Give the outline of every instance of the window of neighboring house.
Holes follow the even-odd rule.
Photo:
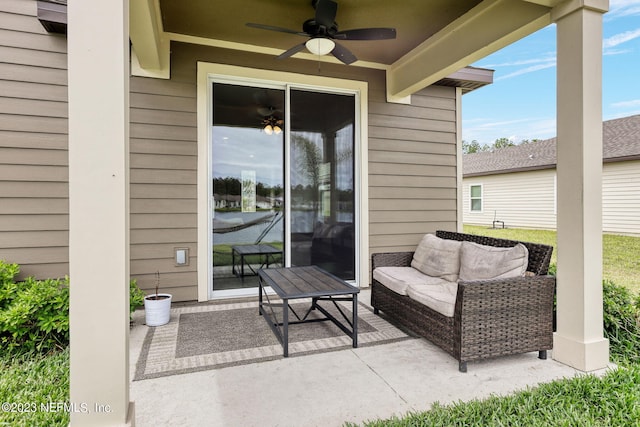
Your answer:
[[[482,212],[482,185],[470,185],[470,212]]]

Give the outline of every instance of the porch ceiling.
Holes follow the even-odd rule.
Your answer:
[[[357,56],[358,60],[352,66],[382,69],[387,72],[387,98],[391,101],[402,102],[411,94],[434,83],[444,83],[461,87],[467,91],[491,83],[492,71],[475,72],[477,80],[463,81],[451,76],[472,63],[550,24],[553,10],[559,4],[574,4],[575,0],[443,0],[405,0],[401,2],[386,0],[338,0],[337,20],[340,30],[374,27],[393,27],[397,29],[397,38],[393,40],[369,41],[339,41]],[[305,20],[313,18],[315,13],[311,0],[142,0],[131,3],[131,22],[130,35],[135,55],[133,74],[169,78],[169,41],[194,43],[269,55],[275,57],[286,50],[305,41],[303,36],[247,27],[246,23],[257,23],[300,31]],[[301,59],[340,62],[329,54],[320,58],[303,50],[294,56]]]
[[[259,23],[301,31],[303,22],[315,15],[310,0],[245,0],[223,1],[199,0],[160,0],[163,27],[166,32],[286,50],[305,40],[300,36],[245,27],[246,22]],[[401,2],[385,0],[340,0],[336,19],[340,30],[371,27],[396,27],[398,31],[396,40],[374,41],[351,41],[341,42],[361,60],[390,65],[481,2],[481,0],[405,0]]]

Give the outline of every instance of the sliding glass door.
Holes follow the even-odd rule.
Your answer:
[[[256,270],[276,266],[317,265],[345,280],[354,280],[356,272],[356,218],[354,161],[355,135],[355,95],[342,94],[280,86],[215,82],[212,88],[211,156],[210,163],[211,189],[212,279],[213,295],[228,296],[246,294],[257,286]]]
[[[290,208],[291,222],[291,265],[316,265],[345,280],[355,280],[355,212],[354,189],[354,142],[355,108],[354,96],[297,90],[291,90],[290,97],[291,114],[290,141],[291,164],[289,185],[291,196]]]
[[[282,127],[286,91],[282,89],[213,83],[213,119],[211,152],[212,184],[212,240],[213,288],[215,292],[243,288],[255,288],[257,284],[255,274],[258,268],[269,265],[282,265],[284,243],[284,222],[283,218],[284,198],[284,134]]]

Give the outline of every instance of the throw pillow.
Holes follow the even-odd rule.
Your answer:
[[[461,250],[461,261],[459,279],[466,281],[483,280],[500,279],[524,276],[528,265],[528,249],[524,245],[519,243],[515,246],[510,248],[502,248],[477,244],[472,242],[463,242]]]
[[[426,234],[419,244],[414,254],[411,266],[416,269],[429,276],[441,278],[453,282],[457,281],[460,268],[460,250],[462,242],[446,239],[442,239],[432,234]]]

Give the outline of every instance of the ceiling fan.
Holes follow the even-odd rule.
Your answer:
[[[330,53],[339,60],[348,65],[356,61],[356,56],[348,49],[333,40],[383,40],[396,38],[396,28],[364,28],[339,31],[338,25],[335,21],[338,5],[334,0],[312,0],[312,5],[315,9],[315,17],[307,20],[303,24],[302,31],[298,31],[274,26],[254,23],[246,23],[249,27],[298,35],[310,38],[307,41],[291,48],[279,55],[276,59],[285,59],[306,48],[316,55],[325,55]]]

